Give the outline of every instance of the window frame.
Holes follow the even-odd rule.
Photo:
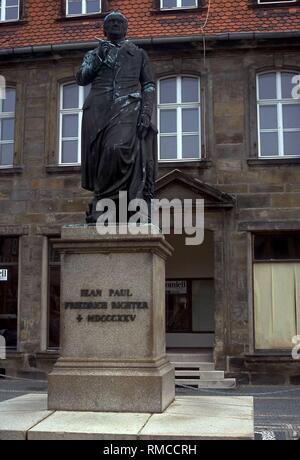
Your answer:
[[[293,4],[299,4],[299,0],[274,0],[270,1],[262,0],[256,0],[257,5],[265,7],[266,6],[271,6],[275,5],[276,6],[280,5],[283,6]]]
[[[82,137],[81,134],[81,129],[82,123],[83,111],[82,107],[84,102],[84,95],[85,87],[79,85],[74,81],[72,82],[68,81],[60,85],[59,115],[59,152],[58,165],[63,167],[64,166],[77,166],[81,165],[81,141]],[[63,109],[63,92],[65,87],[70,85],[78,85],[79,96],[79,108]],[[64,115],[78,115],[78,137],[67,138],[63,138],[62,133],[63,123],[62,123]],[[62,162],[62,146],[63,140],[74,140],[78,141],[77,162],[71,163]]]
[[[258,158],[262,160],[275,159],[285,159],[283,158],[295,159],[300,158],[300,150],[298,155],[288,155],[284,153],[284,132],[300,132],[300,128],[284,128],[283,123],[283,105],[300,105],[300,100],[291,98],[289,99],[282,99],[282,74],[287,73],[294,73],[295,75],[299,75],[298,70],[284,69],[279,70],[277,69],[269,70],[257,72],[256,77],[256,107],[257,125],[258,147]],[[262,75],[266,75],[269,74],[276,74],[276,99],[260,99],[259,94],[259,80]],[[277,132],[278,144],[278,155],[261,155],[261,132]],[[277,129],[261,129],[260,116],[260,107],[276,106],[277,114]]]
[[[21,0],[18,0],[17,5],[18,10],[18,14],[17,18],[11,19],[6,19],[6,16],[7,8],[16,8],[16,6],[7,6],[6,3],[7,0],[2,0],[1,6],[0,9],[0,24],[4,23],[15,22],[19,21],[20,20],[20,16],[21,6],[20,4]]]
[[[163,4],[164,0],[160,0],[160,4],[159,2],[161,12],[162,11],[175,11],[180,10],[195,9],[199,8],[199,0],[195,0],[196,5],[192,6],[182,6],[182,0],[176,0],[176,7],[164,7]]]
[[[70,18],[74,17],[89,16],[98,15],[102,13],[103,6],[102,4],[102,0],[99,0],[100,6],[99,11],[92,13],[88,13],[87,10],[87,0],[81,0],[81,13],[77,14],[70,14],[69,11],[69,0],[65,0],[65,13],[66,17]]]
[[[182,74],[178,75],[170,75],[162,77],[158,80],[157,89],[157,115],[158,137],[158,162],[196,162],[202,160],[202,114],[201,91],[201,80],[200,76],[188,74]],[[165,159],[160,157],[160,143],[161,137],[174,137],[176,133],[165,133],[161,134],[160,129],[160,116],[161,110],[172,110],[176,109],[176,118],[177,128],[176,137],[177,139],[176,158]],[[198,108],[199,118],[199,131],[197,132],[183,133],[182,128],[182,108],[191,109]],[[199,97],[198,102],[188,102],[186,103],[181,101],[182,97],[182,79],[184,77],[197,79],[198,83],[198,90]],[[196,158],[182,158],[182,141],[184,135],[199,135],[199,156]],[[176,91],[177,99],[176,103],[160,103],[161,86],[160,83],[164,80],[171,79],[176,77]]]
[[[1,140],[1,122],[0,125],[0,145],[3,145],[12,144],[13,146],[12,163],[8,165],[2,165],[0,162],[0,168],[1,170],[13,168],[15,163],[15,156],[16,134],[16,116],[17,94],[17,90],[16,86],[9,85],[5,88],[7,89],[13,89],[15,93],[15,108],[14,112],[2,112],[2,108],[3,100],[0,101],[1,110],[0,111],[0,121],[4,120],[5,119],[11,119],[12,117],[14,124],[14,137],[12,141],[8,140],[4,141]]]

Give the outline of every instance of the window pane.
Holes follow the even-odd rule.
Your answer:
[[[284,135],[284,154],[287,155],[291,155],[300,156],[300,132],[285,132]]]
[[[87,0],[87,13],[93,13],[100,12],[100,1],[98,0]]]
[[[12,118],[10,119],[2,119],[1,124],[1,140],[4,141],[8,140],[12,141],[14,138],[14,119]]]
[[[287,129],[300,128],[300,105],[294,105],[296,104],[292,105],[283,105],[283,127]]]
[[[60,328],[60,265],[52,266],[50,264],[49,271],[49,329],[48,346],[51,348],[59,348]]]
[[[176,133],[177,131],[177,111],[175,110],[161,110],[160,113],[160,132],[163,133]]]
[[[62,136],[63,138],[74,137],[78,137],[78,116],[77,114],[75,115],[63,115],[62,126]]]
[[[165,79],[160,81],[160,102],[161,104],[168,103],[175,103],[177,102],[176,83],[176,78],[172,78],[168,79]]]
[[[270,73],[268,74],[264,74],[259,76],[259,99],[277,99],[276,88],[276,74],[274,73]]]
[[[199,80],[195,78],[186,77],[182,77],[182,102],[186,103],[187,102],[199,102]]]
[[[182,7],[196,6],[197,4],[197,0],[182,0]]]
[[[183,109],[182,112],[182,131],[186,133],[191,132],[199,132],[199,110],[197,109]]]
[[[68,14],[81,14],[82,12],[82,1],[84,0],[68,0]]]
[[[277,121],[277,106],[273,105],[274,106],[261,106],[260,109],[260,129],[277,129],[278,126]]]
[[[6,0],[6,6],[18,6],[18,4],[19,0]]]
[[[281,74],[282,92],[282,98],[285,99],[292,99],[292,91],[294,86],[292,82],[292,80],[295,75],[295,73],[287,73],[285,72]]]
[[[12,143],[8,144],[4,144],[0,145],[0,166],[12,166],[13,164],[13,156],[14,144]]]
[[[14,112],[15,110],[16,92],[17,91],[13,88],[7,88],[5,94],[6,98],[3,100],[3,104],[2,111],[5,112]]]
[[[10,8],[6,8],[6,20],[17,20],[18,18],[18,7],[14,7]]]
[[[190,136],[183,136],[182,147],[182,157],[188,159],[186,158],[190,158],[195,159],[200,157],[199,152],[199,136],[195,136],[194,135]]]
[[[175,0],[163,0],[163,8],[172,8],[177,6],[177,1]]]
[[[76,108],[80,107],[79,106],[79,89],[78,85],[74,84],[70,84],[72,85],[67,85],[63,87],[63,109]]]
[[[260,134],[261,140],[261,156],[276,156],[279,154],[278,149],[278,136],[277,132],[273,132],[275,133],[262,133]]]
[[[214,291],[215,293],[214,284],[214,280],[204,279],[202,280],[192,280],[192,328],[193,332],[214,332],[215,328],[215,312]]]
[[[177,137],[173,136],[167,137],[162,136],[160,139],[160,159],[177,159]]]
[[[262,235],[255,235],[254,242],[254,256],[255,260],[285,259],[300,259],[300,233],[296,234]]]
[[[185,280],[178,280],[174,281],[168,280],[166,282],[166,328],[168,333],[185,332],[191,332],[191,312],[188,292],[191,291],[188,289],[189,281]]]
[[[78,161],[78,141],[74,140],[72,141],[62,141],[62,163],[77,163]]]

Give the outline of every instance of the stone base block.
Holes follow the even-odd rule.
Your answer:
[[[157,368],[115,368],[63,369],[56,368],[49,376],[49,387],[48,406],[49,410],[108,412],[161,413],[173,402],[175,396],[174,367],[167,363]]]

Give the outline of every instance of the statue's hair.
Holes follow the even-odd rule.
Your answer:
[[[121,16],[124,21],[125,21],[128,27],[128,21],[127,17],[120,12],[120,11],[115,10],[111,12],[105,17],[104,22],[104,28],[106,24],[109,19],[113,16]]]

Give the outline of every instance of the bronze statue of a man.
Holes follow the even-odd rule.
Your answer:
[[[97,219],[96,203],[103,198],[110,198],[117,203],[119,196],[119,192],[127,192],[129,201],[136,198],[143,198],[149,203],[153,197],[156,166],[156,129],[151,123],[151,119],[155,96],[155,84],[150,65],[149,59],[146,52],[125,39],[128,27],[128,22],[125,16],[118,12],[113,12],[106,16],[104,23],[104,32],[107,40],[100,41],[99,47],[87,53],[76,76],[77,83],[82,86],[92,83],[91,90],[83,106],[82,137],[82,187],[94,193],[94,198],[87,215],[87,223],[95,223]]]

